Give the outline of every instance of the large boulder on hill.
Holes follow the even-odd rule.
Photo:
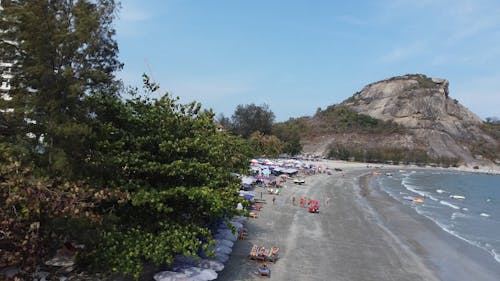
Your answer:
[[[419,149],[425,151],[431,159],[454,159],[470,164],[475,164],[488,158],[494,161],[498,156],[500,147],[499,140],[484,130],[484,123],[478,116],[463,106],[456,100],[450,97],[448,79],[432,78],[419,74],[414,74],[390,78],[367,85],[359,92],[335,107],[343,107],[379,120],[393,122],[404,128],[394,133],[359,132],[349,133],[331,130],[323,133],[310,133],[315,137],[303,138],[304,152],[319,155],[327,155],[330,148],[334,145],[352,143],[364,148],[389,147],[401,147],[407,149]],[[303,121],[311,125],[324,128],[329,126],[319,114]],[[488,155],[478,155],[479,152]]]

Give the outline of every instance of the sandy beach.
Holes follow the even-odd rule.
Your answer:
[[[288,182],[280,195],[272,195],[263,192],[263,198],[267,203],[255,219],[250,219],[247,224],[248,238],[236,242],[230,259],[217,280],[258,280],[265,278],[256,274],[259,262],[247,258],[253,244],[269,248],[275,246],[280,248],[280,259],[275,263],[268,263],[272,273],[271,280],[455,280],[500,280],[500,265],[484,252],[443,231],[431,221],[419,215],[413,210],[397,202],[381,191],[370,180],[370,175],[374,168],[367,168],[365,164],[326,162],[328,168],[341,167],[343,172],[335,172],[331,175],[319,174],[307,177],[305,185],[298,185]],[[292,205],[293,195],[298,201],[301,197],[320,200],[322,205],[319,214],[308,213],[306,208]],[[258,197],[263,189],[257,188]],[[386,169],[399,169],[392,166]],[[273,196],[277,199],[273,204]]]

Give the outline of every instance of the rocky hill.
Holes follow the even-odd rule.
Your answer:
[[[302,140],[305,153],[324,156],[347,155],[366,158],[381,158],[376,160],[395,158],[408,161],[445,162],[457,164],[465,163],[474,165],[492,163],[500,159],[499,127],[486,124],[476,115],[460,104],[457,100],[450,98],[448,87],[449,83],[446,79],[431,78],[418,74],[395,77],[370,84],[339,105],[334,105],[317,112],[315,116],[292,120],[296,125],[303,128]]]

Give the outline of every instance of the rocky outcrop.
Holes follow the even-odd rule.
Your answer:
[[[383,138],[372,136],[367,139],[362,136],[349,138],[359,140],[365,146],[377,145],[373,141],[381,142],[387,146],[397,146],[411,148],[417,147],[425,150],[431,158],[455,158],[467,163],[475,163],[482,156],[477,156],[473,150],[479,145],[485,145],[494,149],[499,147],[499,141],[486,133],[482,128],[483,121],[475,114],[460,104],[457,100],[450,98],[447,79],[430,78],[420,74],[414,74],[395,77],[370,84],[347,100],[340,104],[362,114],[368,115],[376,119],[395,122],[405,128],[404,132]],[[314,150],[318,154],[317,147],[327,147],[332,144],[345,141],[343,137],[339,135],[308,140],[304,144],[305,150]]]

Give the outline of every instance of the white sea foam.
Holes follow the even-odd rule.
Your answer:
[[[468,211],[469,209],[465,207],[461,209],[464,211]]]
[[[403,185],[407,190],[417,194],[423,197],[429,197],[429,194],[427,192],[421,191],[417,189],[417,186],[412,185],[408,183],[403,180]]]
[[[437,189],[436,192],[440,194],[445,193],[445,191],[441,189]]]
[[[451,215],[451,219],[454,220],[457,218],[464,218],[469,217],[469,216],[460,212],[455,212]]]
[[[435,223],[442,229],[452,235],[460,239],[473,246],[475,246],[483,250],[484,250],[493,256],[496,261],[500,263],[500,253],[499,253],[494,249],[488,249],[488,247],[482,246],[481,243],[480,243],[476,241],[470,240],[458,234],[454,231],[451,230],[446,226],[440,223],[435,219],[429,216],[425,216],[427,217]]]
[[[461,208],[449,202],[442,200],[440,202],[441,204],[452,208],[458,210]]]
[[[481,213],[480,216],[486,217],[490,217],[490,215],[486,213]]]
[[[496,261],[500,263],[500,253],[496,252],[498,251],[492,250],[491,252]]]

